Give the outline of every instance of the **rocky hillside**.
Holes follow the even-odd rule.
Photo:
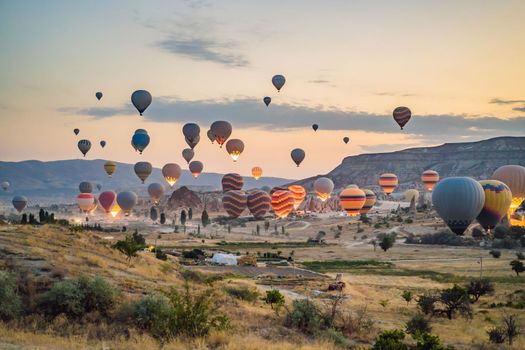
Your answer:
[[[319,175],[296,182],[311,190],[316,177],[327,176],[334,181],[336,188],[340,188],[353,183],[361,186],[376,187],[380,173],[393,172],[398,176],[400,182],[399,191],[414,186],[421,186],[420,175],[424,170],[431,169],[438,171],[442,178],[453,176],[469,176],[479,179],[489,178],[495,169],[502,165],[513,164],[525,165],[525,137],[500,137],[477,142],[459,143],[449,143],[434,147],[414,148],[388,153],[365,154],[346,157],[340,165],[326,175]]]

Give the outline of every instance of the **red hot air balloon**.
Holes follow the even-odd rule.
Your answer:
[[[292,195],[290,191],[278,190],[273,193],[271,197],[272,201],[271,203],[274,211],[277,216],[282,219],[287,217],[292,211],[294,207],[294,200]]]
[[[107,214],[111,213],[112,210],[116,204],[116,201],[117,195],[115,192],[111,191],[105,191],[99,194],[99,202],[101,206]]]

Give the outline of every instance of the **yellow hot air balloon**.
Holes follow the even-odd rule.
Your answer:
[[[104,165],[104,168],[109,177],[113,176],[112,175],[115,171],[117,166],[116,162],[112,161],[106,161]]]
[[[427,191],[432,192],[433,189],[440,178],[438,172],[437,172],[433,170],[427,170],[425,171],[424,171],[421,177],[421,179]]]
[[[256,166],[254,167],[253,167],[251,171],[253,176],[255,180],[258,180],[262,175],[263,171],[261,167]]]
[[[405,200],[408,202],[412,202],[413,199],[415,203],[416,202],[417,202],[419,198],[419,191],[415,189],[410,189],[404,192],[404,194]]]
[[[498,224],[505,215],[509,209],[512,201],[512,193],[508,186],[503,182],[496,180],[484,180],[478,182],[482,185],[485,195],[485,200],[483,208],[477,218],[477,220],[484,229],[489,232]]]
[[[111,208],[110,213],[113,218],[116,217],[121,210],[120,206],[117,204],[116,204]]]
[[[364,204],[359,213],[363,215],[366,215],[376,203],[376,196],[374,192],[368,189],[363,189],[364,194],[365,192],[366,199]]]
[[[364,191],[358,188],[345,188],[339,195],[339,202],[341,207],[348,215],[352,216],[356,216],[360,214],[360,211],[364,205],[366,201],[366,195]]]
[[[380,176],[379,181],[380,182],[378,182],[382,189],[385,194],[389,195],[394,191],[398,184],[398,179],[396,175],[392,173],[385,173]]]
[[[294,209],[297,210],[303,201],[306,195],[306,191],[304,187],[299,185],[292,185],[288,187],[288,189],[291,193],[294,199]]]

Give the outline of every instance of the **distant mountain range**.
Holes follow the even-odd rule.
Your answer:
[[[32,204],[40,203],[44,204],[51,203],[67,203],[74,202],[75,196],[79,193],[78,184],[82,181],[88,181],[102,185],[102,190],[133,190],[140,194],[146,194],[148,184],[155,182],[163,183],[168,187],[163,178],[159,168],[155,168],[144,186],[134,173],[133,164],[117,163],[117,169],[112,178],[107,177],[103,167],[105,160],[85,160],[75,159],[71,160],[50,161],[46,162],[32,160],[17,162],[0,162],[0,182],[5,181],[10,182],[11,186],[7,193],[0,189],[0,201],[10,201],[13,195],[21,194],[27,196],[31,199]],[[182,175],[174,187],[186,186],[191,189],[209,191],[221,189],[221,181],[223,174],[204,172],[195,180],[188,170],[183,170]],[[245,177],[244,189],[248,189],[266,186],[272,187],[282,185],[294,180],[271,177],[263,177],[257,181],[250,177]]]
[[[512,164],[525,165],[525,137],[499,137],[476,142],[454,143],[447,143],[440,146],[430,147],[412,148],[394,152],[356,155],[344,158],[341,164],[327,174],[304,179],[296,182],[311,190],[316,178],[323,176],[329,177],[334,181],[336,189],[344,187],[350,184],[357,184],[358,186],[379,189],[377,184],[380,174],[387,172],[395,173],[398,177],[400,185],[397,190],[399,191],[409,188],[418,187],[422,189],[420,178],[422,172],[428,169],[437,170],[442,178],[454,176],[468,176],[478,179],[485,179],[490,178],[494,170],[503,165]]]

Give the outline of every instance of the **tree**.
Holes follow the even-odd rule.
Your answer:
[[[25,212],[22,216],[21,222],[19,223],[23,224],[27,224],[28,222],[27,214]]]
[[[201,233],[201,229],[200,224],[198,224],[197,233],[199,236]]]
[[[495,292],[494,291],[494,285],[487,279],[478,279],[469,282],[469,284],[465,286],[467,292],[471,297],[471,301],[475,302],[478,301],[481,296]]]
[[[509,346],[512,346],[513,341],[515,337],[520,336],[518,335],[522,332],[521,331],[517,323],[516,316],[514,315],[505,315],[503,319],[504,326],[503,327]]]
[[[473,238],[478,240],[484,237],[484,233],[483,232],[480,228],[476,227],[472,230],[472,236]]]
[[[208,214],[206,209],[205,208],[202,212],[201,216],[201,220],[203,227],[206,227],[209,223],[210,222]]]
[[[40,223],[44,223],[45,221],[45,213],[43,209],[41,208],[39,211],[39,221]]]
[[[490,254],[495,258],[497,259],[501,257],[501,251],[497,250],[492,250],[488,253]]]
[[[409,348],[403,341],[405,337],[405,333],[400,330],[392,330],[390,331],[385,331],[377,337],[373,346],[371,349],[374,350],[408,350]]]
[[[181,225],[185,226],[187,215],[185,210],[182,210],[180,216],[180,221]]]
[[[380,240],[379,245],[385,252],[392,247],[393,247],[395,240],[395,236],[391,234],[384,234],[377,237],[381,239]]]
[[[283,226],[281,226],[281,231],[284,236],[285,234],[285,227]]]
[[[264,228],[265,232],[268,232],[270,226],[270,222],[267,220],[265,220],[264,224]]]
[[[466,289],[458,285],[455,285],[451,288],[444,289],[440,291],[439,302],[445,307],[440,312],[445,313],[448,319],[452,319],[458,313],[466,317],[470,318],[472,315],[472,310],[468,294]]]
[[[429,321],[423,314],[419,313],[418,313],[412,317],[406,324],[406,328],[405,331],[410,334],[425,333],[430,333],[432,329],[432,328]]]
[[[144,244],[139,242],[133,237],[135,234],[131,235],[127,235],[125,239],[116,242],[112,247],[120,251],[127,256],[128,264],[131,263],[131,259],[136,256],[137,256],[137,252],[144,248]]]
[[[512,269],[516,274],[518,277],[520,273],[525,271],[525,267],[523,263],[519,260],[514,260],[510,262],[510,264]]]
[[[258,223],[256,226],[256,233],[258,237],[260,234],[260,226]]]
[[[166,221],[166,217],[165,213],[161,213],[160,216],[160,224],[163,225],[164,225]]]
[[[188,209],[188,218],[191,222],[193,215],[193,211],[191,207]]]
[[[412,291],[408,290],[404,290],[402,294],[402,298],[406,301],[407,305],[408,306],[410,302],[411,302],[413,298],[413,294]]]
[[[278,313],[280,309],[284,304],[284,297],[278,290],[274,289],[266,291],[266,292],[264,300],[266,304],[270,304],[271,308],[278,314]]]
[[[435,312],[435,305],[438,299],[439,298],[435,295],[427,292],[428,293],[423,294],[418,297],[417,304],[420,310],[426,315],[433,315]]]

